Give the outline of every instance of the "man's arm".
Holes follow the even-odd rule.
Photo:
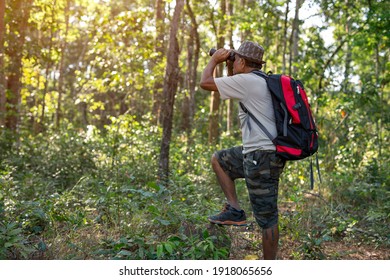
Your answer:
[[[225,49],[218,49],[210,59],[209,63],[208,63],[203,72],[202,75],[200,83],[200,87],[206,90],[211,91],[218,91],[218,89],[214,80],[214,76],[213,75],[215,67],[220,63],[226,61],[230,53],[230,51]]]

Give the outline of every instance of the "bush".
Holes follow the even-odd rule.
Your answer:
[[[90,125],[86,131],[77,131],[70,126],[61,131],[49,131],[39,135],[21,135],[18,144],[9,145],[12,135],[3,134],[0,140],[1,159],[0,172],[0,182],[1,258],[100,259],[229,259],[231,242],[223,228],[217,227],[212,230],[206,227],[211,210],[220,207],[223,197],[210,166],[210,157],[215,150],[237,144],[237,140],[224,134],[218,146],[210,146],[200,137],[189,138],[185,133],[179,133],[172,139],[170,153],[171,179],[163,184],[157,179],[160,129],[150,124],[148,118],[136,120],[133,116],[125,115],[113,119],[102,131]],[[344,172],[339,161],[336,173],[323,173],[323,184],[316,183],[314,190],[310,190],[309,161],[287,163],[280,185],[279,201],[283,205],[288,205],[290,209],[281,211],[280,226],[286,237],[297,242],[296,258],[315,259],[329,258],[325,253],[324,247],[327,241],[353,241],[358,239],[379,245],[388,243],[389,201],[389,191],[386,187],[386,172],[373,163],[360,167],[361,175],[352,174],[347,167]],[[236,185],[244,208],[250,209],[245,183],[242,179]]]

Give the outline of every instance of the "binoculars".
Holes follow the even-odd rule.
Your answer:
[[[233,63],[235,59],[235,55],[234,52],[230,52],[229,57],[226,59],[232,61]],[[215,48],[211,48],[209,52],[209,55],[212,56],[216,51],[216,49]]]

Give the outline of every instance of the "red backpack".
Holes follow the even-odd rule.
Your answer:
[[[318,132],[303,85],[299,80],[295,80],[287,75],[273,74],[268,75],[260,71],[252,71],[257,75],[265,79],[272,96],[273,104],[275,115],[277,134],[275,139],[247,108],[240,102],[240,105],[244,112],[248,114],[272,141],[276,147],[276,154],[287,160],[298,160],[303,159],[312,155],[318,150]]]

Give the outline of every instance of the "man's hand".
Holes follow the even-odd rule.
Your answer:
[[[221,63],[222,62],[227,61],[228,58],[230,54],[230,50],[227,50],[223,48],[216,50],[215,52],[211,58],[212,59],[214,59],[217,64]]]
[[[218,91],[218,89],[215,83],[213,75],[215,67],[220,63],[221,63],[227,60],[230,54],[230,50],[227,50],[223,48],[221,48],[216,51],[210,59],[210,60],[208,64],[205,68],[202,75],[200,83],[200,87],[206,90],[213,91]]]

